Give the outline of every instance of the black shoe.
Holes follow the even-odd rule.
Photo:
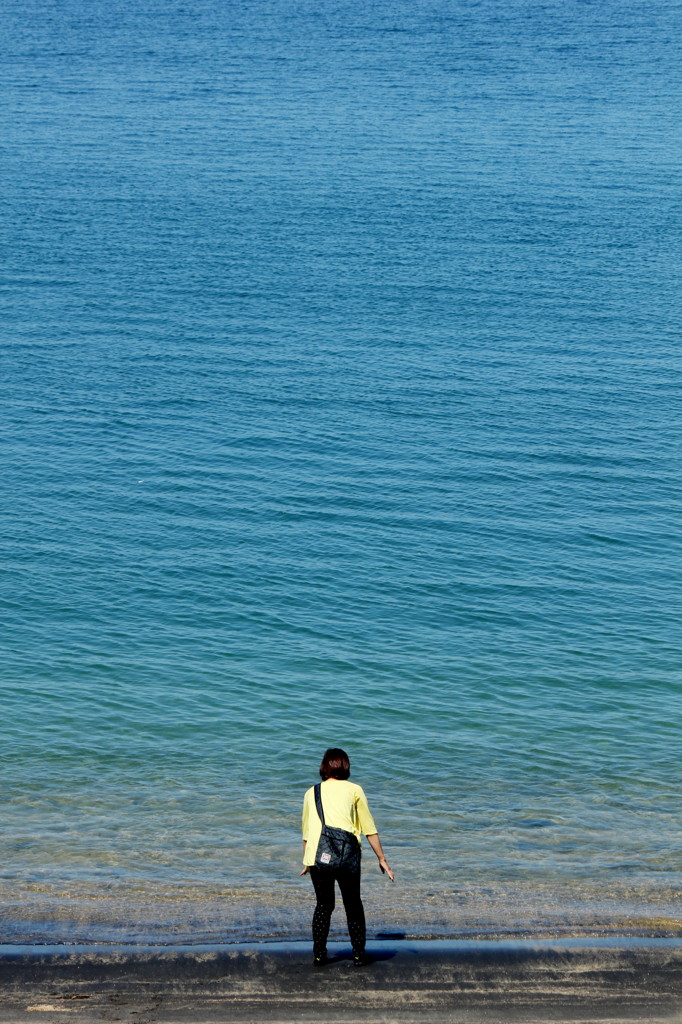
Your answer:
[[[327,965],[331,962],[326,952],[319,955],[314,956],[313,965],[315,967],[323,967]]]
[[[354,966],[358,968],[362,967],[366,967],[374,962],[374,958],[366,953],[359,954],[355,954],[353,960]]]

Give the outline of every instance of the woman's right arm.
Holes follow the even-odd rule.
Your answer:
[[[305,856],[309,823],[309,811],[307,795],[306,793],[303,804],[302,819],[302,830],[303,838],[302,842],[303,848],[303,860]],[[307,873],[309,869],[305,864],[300,874],[302,876]]]

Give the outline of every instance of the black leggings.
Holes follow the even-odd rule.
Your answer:
[[[321,868],[313,866],[310,871],[317,901],[312,923],[314,957],[325,954],[331,918],[335,905],[335,880],[339,885],[346,914],[349,934],[354,954],[359,955],[365,951],[366,933],[364,909],[360,895],[360,870],[336,869]]]

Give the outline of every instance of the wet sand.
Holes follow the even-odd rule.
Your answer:
[[[150,947],[0,947],[0,1023],[75,1021],[85,1024],[116,1021],[145,1024],[212,1024],[217,1021],[290,1023],[301,1022],[396,1024],[449,1021],[455,1024],[532,1024],[640,1021],[655,1024],[682,1022],[682,940],[607,939],[553,941],[384,941],[371,943],[376,962],[363,970],[354,969],[347,944],[331,945],[336,960],[325,969],[313,969],[308,943],[243,944],[238,946]]]

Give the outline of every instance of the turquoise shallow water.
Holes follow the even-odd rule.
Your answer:
[[[462,928],[456,900],[485,903],[526,925],[541,907],[589,916],[605,897],[625,915],[671,913],[682,870],[679,751],[680,191],[678,7],[668,3],[466,4],[441,0],[383,5],[237,0],[233,3],[16,3],[4,2],[0,78],[6,109],[2,167],[0,409],[3,443],[2,731],[4,937],[109,937],[133,920],[140,937],[169,929],[203,937],[220,933],[226,900],[240,905],[233,934],[296,930],[299,803],[327,744],[348,748],[402,882],[384,902],[388,922],[406,917],[420,934]]]

